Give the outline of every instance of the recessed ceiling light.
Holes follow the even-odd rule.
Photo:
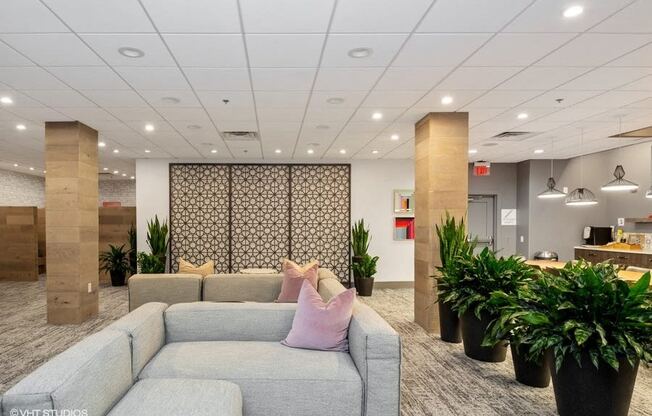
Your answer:
[[[201,126],[200,125],[192,124],[193,125],[189,125],[188,124],[187,129],[192,130],[197,130],[201,129]]]
[[[126,177],[126,173],[122,173],[122,176],[125,177]]]
[[[392,134],[390,137],[390,138],[392,141],[396,141],[399,140],[400,136],[397,134]]]
[[[118,154],[119,153],[119,149],[114,149],[113,152],[114,154]]]
[[[113,174],[117,174],[120,172],[118,170],[114,170],[113,173]]]
[[[19,165],[15,163],[13,165],[14,167],[18,167]]]
[[[144,152],[147,153],[151,153],[151,150],[147,149],[145,149]]]
[[[518,119],[523,120],[528,118],[529,116],[528,114],[523,112],[524,113],[519,113],[517,116]]]
[[[343,98],[339,97],[331,97],[326,100],[327,103],[332,104],[340,104],[344,103],[345,100]]]
[[[129,58],[140,58],[144,56],[146,54],[141,50],[136,48],[130,47],[122,47],[118,49],[118,52],[122,55]]]
[[[469,149],[468,152],[468,154],[475,154],[479,151],[476,149]]]
[[[30,172],[31,171],[34,171],[34,167],[29,167]]]
[[[179,98],[175,97],[167,96],[169,97],[163,97],[162,96],[161,101],[168,104],[179,104],[181,100]]]
[[[582,6],[578,5],[574,5],[564,10],[563,15],[566,18],[571,18],[576,17],[582,14],[584,10]]]
[[[46,174],[48,172],[45,170],[43,170],[43,174]]]
[[[5,104],[11,104],[13,103],[13,99],[12,101],[11,97],[5,96],[1,97],[0,98],[0,103]]]
[[[144,127],[147,132],[151,132],[154,131],[154,126],[151,124],[146,124],[145,127]]]
[[[217,149],[212,149],[211,152],[212,154],[216,154],[218,152]]]
[[[318,125],[317,124],[316,129],[322,130],[326,130],[330,129],[330,126],[328,125],[320,124],[322,125]]]
[[[544,150],[542,149],[535,149],[533,153],[536,154],[543,154],[544,152]]]
[[[357,59],[369,57],[373,52],[374,51],[370,48],[365,47],[361,47],[359,48],[355,48],[348,51],[348,55],[352,58],[356,58]]]
[[[374,154],[378,154],[379,153],[378,150],[372,150],[372,152],[370,153]]]
[[[376,113],[373,113],[371,118],[374,120],[381,120],[383,118],[383,114],[379,112],[374,112]]]
[[[308,149],[307,152],[309,154],[314,154],[314,150],[312,149]]]
[[[17,130],[26,130],[26,126],[23,124],[17,124],[16,127]]]
[[[101,141],[99,142],[98,143],[98,147],[103,148],[106,146],[106,143],[102,141]]]
[[[135,179],[135,176],[131,176],[130,179],[133,180]]]
[[[339,152],[341,154],[346,154],[346,149],[340,149]]]
[[[108,171],[108,169],[109,168],[105,167],[104,166],[103,171]]]
[[[276,148],[275,153],[278,154],[282,153],[281,149],[277,149]]]
[[[441,98],[441,104],[444,105],[448,105],[452,103],[453,101],[453,97],[447,95]]]

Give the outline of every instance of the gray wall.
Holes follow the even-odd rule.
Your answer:
[[[530,161],[525,161],[517,164],[517,182],[516,186],[517,196],[517,211],[516,242],[516,252],[520,254],[529,253],[529,214],[530,182]]]
[[[517,164],[511,164],[497,163],[491,165],[491,172],[490,176],[482,177],[473,176],[472,169],[472,165],[469,165],[469,194],[486,195],[496,195],[497,201],[497,222],[496,249],[499,250],[501,255],[510,255],[516,253],[516,226],[500,226],[500,215],[501,209],[513,209],[517,207],[516,194],[517,172]]]

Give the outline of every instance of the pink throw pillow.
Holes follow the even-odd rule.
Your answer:
[[[289,260],[284,260],[282,267],[284,275],[280,294],[276,302],[283,303],[293,303],[297,301],[304,280],[309,281],[312,286],[316,289],[318,280],[318,269],[319,265],[317,261],[313,261],[303,266],[300,266],[294,262]]]
[[[304,281],[299,295],[296,312],[293,321],[292,327],[287,337],[281,343],[289,347],[329,351],[348,351],[348,329],[352,315],[353,305],[355,298],[355,289],[349,289],[331,298],[328,303],[324,303],[321,297],[308,281]]]

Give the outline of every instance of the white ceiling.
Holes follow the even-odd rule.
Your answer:
[[[133,176],[135,158],[249,159],[314,161],[413,157],[414,123],[429,111],[469,111],[471,148],[479,150],[470,159],[510,162],[554,156],[564,158],[632,143],[607,138],[614,133],[652,125],[652,0],[110,0],[1,0],[0,5],[0,96],[11,96],[14,104],[0,106],[0,166],[43,171],[43,121],[79,120],[98,130],[107,147],[100,149],[102,167]],[[485,147],[495,134],[510,130],[536,132],[530,139]],[[231,130],[257,130],[262,137],[259,143],[224,142],[222,132]],[[585,13],[571,20],[561,15],[568,5],[582,4]],[[117,52],[122,46],[143,50],[143,58],[126,58]],[[349,58],[348,50],[365,47],[374,50],[368,58]],[[450,106],[440,104],[446,94],[455,99]],[[326,102],[335,96],[344,99],[339,105]],[[373,112],[382,112],[382,121],[371,120]],[[153,133],[143,130],[147,122],[155,126]],[[17,131],[16,124],[26,124],[27,130]],[[534,149],[545,149],[545,154],[533,155]],[[525,111],[527,119],[516,118]]]

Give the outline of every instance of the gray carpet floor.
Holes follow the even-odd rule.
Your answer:
[[[444,343],[434,335],[429,335],[413,322],[412,289],[383,289],[374,291],[374,296],[362,300],[378,311],[402,336],[403,346],[402,390],[402,416],[443,415],[556,415],[552,388],[536,389],[521,385],[514,380],[510,359],[503,363],[484,363],[472,360],[465,356],[461,345]],[[45,323],[45,296],[44,281],[27,283],[17,282],[0,282],[0,394],[5,391],[45,361],[84,337],[101,329],[127,312],[127,288],[102,287],[100,291],[100,316],[81,325],[52,326]],[[639,373],[629,415],[652,415],[652,369],[642,367]]]

